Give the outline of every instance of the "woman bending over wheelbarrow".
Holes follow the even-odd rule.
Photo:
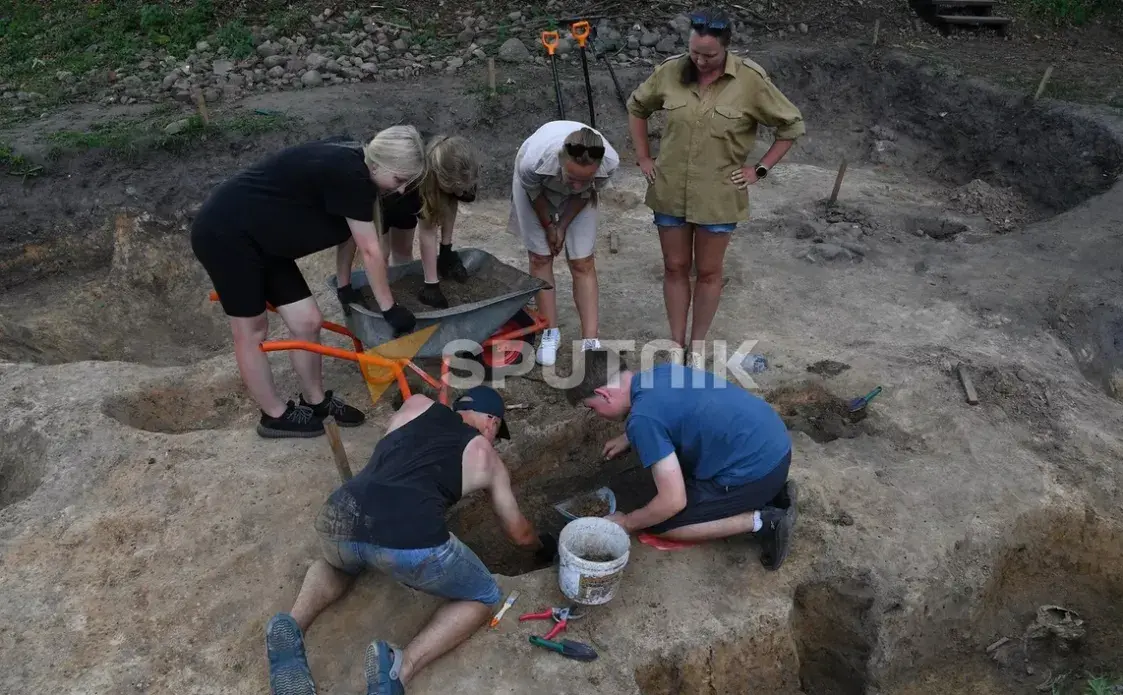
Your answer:
[[[599,132],[579,122],[559,120],[546,123],[522,143],[516,157],[512,183],[512,202],[508,230],[522,237],[528,252],[530,274],[550,284],[551,288],[538,293],[537,306],[550,325],[543,333],[537,355],[538,363],[547,367],[555,363],[560,340],[555,297],[553,267],[554,259],[564,248],[572,277],[574,299],[580,319],[583,350],[598,348],[598,285],[594,259],[597,225],[597,189],[605,184],[619,166],[619,154]]]
[[[418,240],[425,279],[417,298],[424,304],[439,309],[448,308],[449,304],[440,287],[440,279],[451,279],[460,283],[466,283],[468,276],[459,256],[452,248],[452,235],[460,202],[469,203],[475,201],[480,169],[478,153],[466,139],[460,136],[439,135],[429,140],[426,150],[427,173],[419,185],[399,194],[395,193],[385,198],[382,205],[383,235],[389,237],[389,255],[391,266],[413,261],[414,234],[418,231]]]
[[[318,343],[323,317],[295,260],[337,246],[339,299],[346,313],[351,303],[363,303],[363,296],[349,284],[355,246],[360,251],[379,310],[397,332],[408,332],[415,326],[415,316],[394,301],[386,276],[386,267],[374,221],[379,198],[390,191],[403,189],[421,179],[425,170],[422,138],[413,126],[395,126],[379,132],[366,146],[340,139],[318,141],[287,148],[223,182],[210,195],[192,224],[191,239],[193,251],[208,273],[232,328],[236,359],[243,381],[262,412],[257,432],[264,437],[313,437],[324,433],[323,419],[332,414],[340,426],[359,426],[366,416],[323,387],[321,355],[295,349],[290,358],[303,390],[298,403],[282,401],[276,391],[266,354],[258,348],[268,333],[267,303],[276,309],[295,339]]]

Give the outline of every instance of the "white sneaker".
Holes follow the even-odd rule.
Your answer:
[[[560,328],[548,328],[543,333],[536,355],[537,362],[543,366],[551,366],[555,363],[560,342]]]
[[[581,350],[582,352],[590,350],[597,350],[601,348],[601,345],[598,338],[584,338],[582,342]]]
[[[685,362],[686,366],[694,369],[705,370],[705,365],[704,359],[701,354],[691,351],[686,354]]]

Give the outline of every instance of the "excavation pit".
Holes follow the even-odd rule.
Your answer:
[[[850,413],[848,402],[833,395],[818,383],[806,383],[778,387],[765,393],[764,397],[780,415],[790,431],[805,433],[818,443],[827,443],[840,439],[850,439],[871,432],[865,420],[866,412]]]
[[[41,485],[47,466],[45,458],[46,440],[28,425],[5,433],[0,438],[0,510],[19,503],[31,496]]]
[[[190,432],[252,426],[255,415],[258,411],[236,375],[219,375],[213,376],[188,375],[177,378],[150,383],[110,398],[103,407],[103,413],[126,426],[145,431],[164,434],[178,434]]]

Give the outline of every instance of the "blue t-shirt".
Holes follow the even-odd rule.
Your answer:
[[[791,450],[791,439],[783,420],[767,402],[732,382],[705,371],[674,364],[661,364],[650,370],[634,374],[631,386],[631,410],[626,423],[626,435],[646,469],[673,452],[677,454],[685,476],[701,480],[712,480],[719,485],[738,485],[759,480],[772,471]]]

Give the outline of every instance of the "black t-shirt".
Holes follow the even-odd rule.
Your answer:
[[[374,207],[379,191],[365,163],[361,144],[340,137],[295,146],[282,150],[221,184],[221,194],[215,197],[211,211],[248,234],[267,255],[297,259],[343,243],[352,235],[345,219],[369,222],[373,220]]]
[[[450,538],[444,514],[462,497],[463,453],[468,444],[480,433],[444,404],[434,403],[423,413],[379,441],[367,466],[332,494],[328,502],[333,523],[330,533],[356,541],[392,548],[413,549],[436,547]]]

